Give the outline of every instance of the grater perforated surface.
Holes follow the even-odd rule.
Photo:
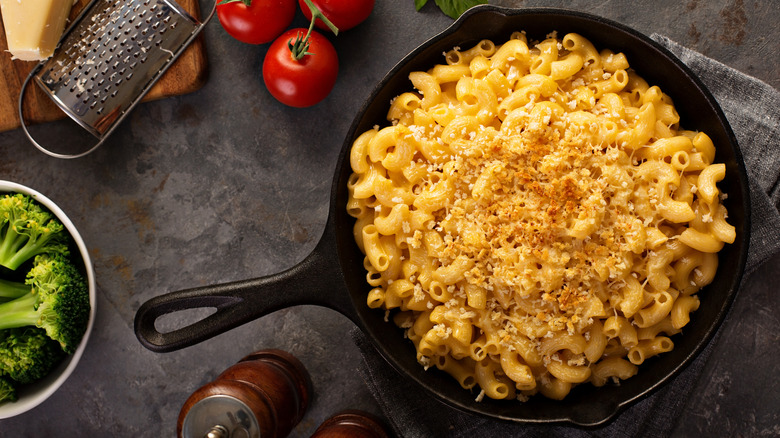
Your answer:
[[[77,24],[68,33],[57,51],[42,67],[34,77],[38,85],[48,92],[58,106],[80,125],[99,138],[110,131],[112,127],[146,92],[199,29],[200,25],[197,21],[173,1],[157,0],[95,0]]]

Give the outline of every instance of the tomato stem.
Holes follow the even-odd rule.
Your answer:
[[[303,0],[307,5],[311,11],[312,17],[309,29],[311,30],[317,18],[321,19],[333,32],[337,36],[339,30],[320,10],[311,0]]]
[[[311,55],[314,53],[308,52],[309,44],[309,39],[317,19],[321,19],[333,32],[336,35],[338,35],[338,28],[313,4],[311,0],[303,0],[309,8],[312,16],[306,35],[303,38],[300,33],[297,34],[295,40],[291,39],[288,42],[288,47],[294,60],[299,60],[307,55]]]
[[[252,0],[220,0],[217,4],[217,6],[221,5],[235,2],[239,2],[243,3],[247,7],[251,5]]]

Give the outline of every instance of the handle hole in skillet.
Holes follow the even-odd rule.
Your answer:
[[[204,307],[200,308],[188,309],[176,311],[159,316],[155,321],[154,328],[159,332],[163,334],[172,332],[181,328],[189,326],[199,321],[204,319],[217,312],[217,307]]]

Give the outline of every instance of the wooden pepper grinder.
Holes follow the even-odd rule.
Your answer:
[[[311,390],[311,381],[307,371],[299,360],[290,354],[280,350],[270,349],[252,353],[224,371],[213,381],[196,390],[185,402],[178,417],[177,432],[179,438],[284,438],[300,422],[308,407]]]
[[[368,413],[358,410],[345,410],[325,420],[317,429],[310,438],[391,438],[385,426],[379,419]]]

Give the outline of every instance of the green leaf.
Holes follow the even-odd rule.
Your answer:
[[[435,0],[436,5],[447,15],[452,18],[456,19],[467,10],[472,7],[481,4],[486,4],[488,0]]]
[[[414,0],[416,9],[418,12],[426,5],[428,0]]]

